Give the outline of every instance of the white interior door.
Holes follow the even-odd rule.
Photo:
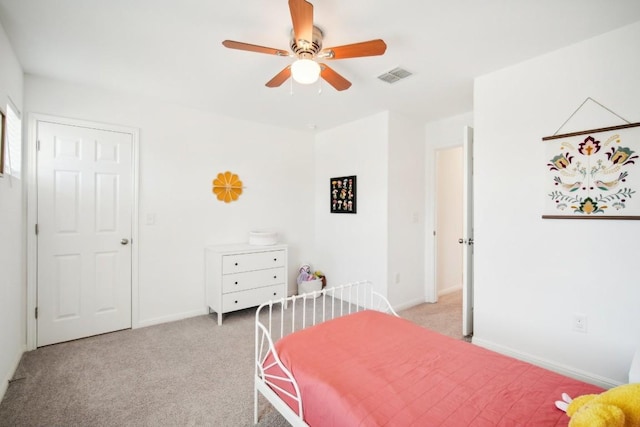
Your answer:
[[[467,336],[473,333],[473,246],[474,242],[473,227],[473,128],[465,126],[464,130],[463,151],[464,164],[463,193],[463,236],[460,242],[464,245],[463,254],[463,336]]]
[[[42,121],[37,124],[38,153],[37,159],[37,347],[131,327],[131,255],[133,174],[132,169],[133,138],[132,134],[88,127]]]

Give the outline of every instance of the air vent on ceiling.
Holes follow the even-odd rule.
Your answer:
[[[403,79],[412,75],[412,73],[404,69],[397,67],[377,77],[381,80],[391,84]]]

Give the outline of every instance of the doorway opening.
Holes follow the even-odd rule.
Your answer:
[[[434,294],[438,296],[461,290],[462,336],[471,336],[473,332],[473,172],[473,128],[465,126],[461,145],[435,151],[435,216]]]
[[[460,300],[462,299],[463,275],[463,253],[459,240],[463,234],[463,180],[464,176],[463,153],[463,146],[459,146],[435,151],[436,166],[436,195],[435,210],[436,214],[435,243],[435,288],[437,297],[455,292],[460,293]]]

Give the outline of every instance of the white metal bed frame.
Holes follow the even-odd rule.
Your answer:
[[[373,290],[373,284],[369,281],[360,281],[268,302],[257,307],[255,326],[255,376],[254,399],[254,423],[258,423],[258,400],[260,392],[271,404],[293,426],[308,426],[304,420],[302,396],[298,385],[294,377],[281,361],[274,346],[274,341],[287,335],[322,322],[367,309],[389,313],[398,316],[384,296]],[[277,390],[290,398],[297,403],[297,411],[292,410],[274,390]],[[264,371],[278,365],[284,376],[273,376]],[[274,380],[290,383],[295,392],[291,393],[277,385]],[[272,354],[273,362],[268,366],[264,366],[265,361]],[[301,311],[297,318],[296,311]]]

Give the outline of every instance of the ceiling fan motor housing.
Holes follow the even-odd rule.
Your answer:
[[[301,59],[310,59],[316,56],[322,49],[323,33],[317,26],[313,26],[312,41],[300,40],[295,40],[295,35],[293,29],[291,32],[291,40],[290,47],[295,56]]]

